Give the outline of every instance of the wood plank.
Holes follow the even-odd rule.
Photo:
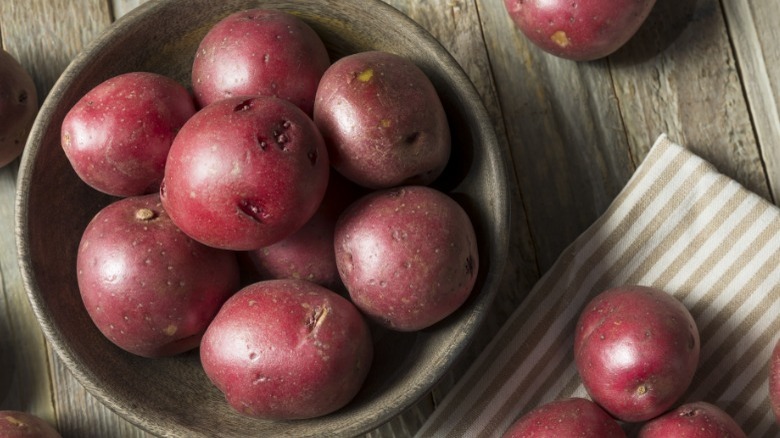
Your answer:
[[[386,1],[403,12],[429,31],[449,51],[472,81],[494,123],[494,127],[501,147],[508,151],[510,157],[513,152],[499,103],[487,48],[482,37],[483,31],[477,2],[473,0],[439,0],[423,2],[393,1]],[[480,351],[530,289],[539,276],[534,245],[531,239],[525,210],[517,182],[514,166],[509,163],[508,173],[510,188],[509,193],[513,227],[511,231],[510,250],[504,279],[492,313],[483,332],[483,338],[475,340],[472,353]],[[444,383],[435,390],[434,397],[439,398],[446,392],[445,387],[449,385]],[[489,8],[504,8],[500,2],[491,2]],[[463,362],[468,363],[473,359],[467,351]],[[453,378],[461,374],[456,370],[447,377]]]
[[[41,101],[73,58],[110,23],[109,9],[106,1],[74,2],[63,0],[31,3],[23,0],[13,0],[0,3],[0,15],[3,25],[3,42],[31,73],[35,81]],[[96,400],[70,375],[63,363],[40,342],[28,339],[41,334],[35,332],[29,316],[25,316],[24,323],[15,323],[26,336],[22,339],[14,339],[14,350],[33,356],[17,359],[17,367],[31,376],[14,377],[14,383],[20,387],[20,391],[40,406],[19,405],[20,407],[38,414],[55,424],[64,436],[144,436],[137,433],[134,428]],[[25,306],[18,302],[22,289],[21,280],[3,265],[4,285],[13,284],[14,293],[10,299],[6,292],[6,300],[17,300],[8,306],[13,310],[12,320],[22,318]],[[0,241],[0,248],[15,248],[14,244]],[[9,184],[9,176],[3,175],[3,184]],[[37,370],[41,367],[50,367],[49,370]],[[2,189],[3,195],[9,191]],[[4,219],[6,215],[2,213],[0,217]]]
[[[645,156],[654,138],[662,131],[712,163],[721,171],[765,198],[770,197],[761,159],[730,43],[719,0],[659,0],[646,23],[627,45],[609,59],[615,87],[632,153],[638,162]]]
[[[546,271],[569,244],[603,212],[631,175],[635,167],[630,155],[607,63],[603,61],[579,63],[558,58],[543,52],[529,42],[514,25],[501,2],[490,0],[477,0],[495,84],[510,144],[520,192],[528,218],[530,232],[537,255],[540,273]]]
[[[111,0],[110,2],[113,14],[114,19],[118,19],[124,15],[131,11],[137,7],[145,3],[150,0]]]
[[[156,436],[146,432],[122,418],[104,405],[89,393],[57,358],[52,358],[52,362],[58,365],[53,367],[57,407],[58,429],[64,437],[136,438],[151,438]]]
[[[780,147],[780,108],[780,71],[777,67],[780,62],[780,16],[777,3],[771,0],[752,1],[744,0],[734,0],[721,2],[729,30],[730,39],[733,45],[749,105],[752,120],[765,166],[772,198],[776,204],[780,195]]]
[[[15,225],[15,193],[19,159],[0,169],[0,229],[6,230],[0,236],[0,409],[26,411],[38,416],[52,424],[56,424],[45,339],[29,304],[18,267],[18,259],[16,254]],[[0,3],[0,41],[4,50],[10,53],[32,75],[33,61],[20,55],[24,50],[24,39],[20,37],[22,24],[9,8],[8,3]]]

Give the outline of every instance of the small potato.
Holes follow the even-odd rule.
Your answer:
[[[769,365],[768,390],[771,406],[777,422],[780,425],[780,338],[776,342],[772,352]]]
[[[322,132],[327,144],[333,167],[347,178],[367,188],[380,189],[403,185],[426,185],[432,182],[441,174],[449,159],[451,147],[448,120],[439,97],[433,85],[423,71],[408,59],[381,51],[355,53],[336,61],[324,74],[317,91],[313,119]]]
[[[94,189],[115,196],[135,196],[157,192],[163,177],[166,158],[174,138],[182,126],[195,112],[195,104],[190,94],[181,84],[163,75],[145,72],[132,72],[119,75],[102,82],[87,93],[69,110],[63,121],[61,131],[61,144],[66,156],[79,177]]]
[[[210,29],[200,43],[192,67],[192,85],[198,104],[203,107],[215,101],[234,96],[251,95],[273,96],[288,100],[311,116],[317,87],[321,77],[330,64],[329,55],[320,37],[304,22],[296,16],[277,10],[252,9],[234,13],[221,20]]]
[[[503,438],[526,438],[530,437],[543,438],[563,438],[568,437],[591,438],[625,438],[626,434],[615,420],[598,405],[587,399],[576,397],[549,402],[532,410],[516,420],[504,433]]]
[[[578,61],[587,61],[604,57],[612,53],[625,44],[636,32],[652,10],[656,0],[504,0],[505,6],[512,20],[529,40],[545,51],[562,58]]]
[[[479,264],[476,235],[469,217],[462,207],[446,194],[425,186],[407,186],[370,193],[349,206],[337,222],[334,236],[337,268],[352,300],[362,311],[384,327],[400,331],[414,331],[428,327],[450,315],[468,298],[475,283]]]
[[[593,400],[618,419],[629,422],[645,421],[661,414],[674,405],[690,385],[697,367],[700,353],[700,340],[696,323],[686,307],[671,295],[661,290],[643,286],[620,286],[601,292],[586,305],[577,321],[574,344],[575,363],[583,384]]]
[[[38,99],[35,84],[28,73],[13,56],[0,48],[0,167],[4,167],[18,157],[23,151],[27,137],[31,128],[38,110]]]
[[[336,221],[341,213],[362,194],[363,190],[346,180],[333,170],[330,175],[327,190],[318,210],[304,226],[292,235],[274,244],[249,252],[248,257],[253,278],[260,280],[292,278],[308,280],[341,293],[344,289],[337,269],[333,241]]]
[[[718,407],[710,403],[700,401],[688,403],[649,421],[643,425],[638,434],[638,438],[746,438],[746,434],[730,415]]]
[[[43,419],[33,414],[21,411],[9,410],[0,410],[0,437],[5,438],[61,438],[61,436],[55,428]]]
[[[77,256],[77,280],[85,307],[96,326],[109,340],[126,351],[145,357],[154,357],[174,355],[197,347],[204,331],[224,301],[240,288],[240,274],[237,259],[233,253],[208,247],[193,240],[180,231],[173,223],[162,207],[158,193],[141,196],[124,198],[105,207],[90,222],[83,233]]]
[[[281,420],[313,418],[331,413],[343,407],[355,396],[365,380],[373,358],[373,345],[367,322],[349,300],[308,280],[264,280],[247,286],[227,301],[212,322],[203,338],[200,355],[205,373],[224,394],[229,405],[242,414],[258,418]]]
[[[222,99],[202,109],[183,126],[170,149],[161,191],[162,203],[176,225],[193,238],[212,247],[240,251],[253,250],[276,243],[297,231],[314,215],[322,200],[327,187],[330,170],[327,151],[321,135],[311,119],[300,108],[280,98],[256,96]]]

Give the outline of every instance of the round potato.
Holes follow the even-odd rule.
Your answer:
[[[503,438],[525,438],[529,437],[544,438],[559,438],[568,437],[591,438],[623,438],[627,436],[616,420],[595,403],[585,398],[574,397],[549,402],[530,411],[514,421],[507,431],[503,434]]]
[[[82,235],[77,256],[77,281],[85,307],[96,326],[109,340],[126,351],[145,357],[154,357],[174,355],[197,347],[207,326],[227,298],[240,288],[240,274],[237,259],[233,253],[208,247],[193,240],[180,231],[173,223],[162,207],[158,193],[141,196],[124,198],[105,207],[90,222]]]
[[[236,410],[250,417],[280,420],[312,418],[328,414],[344,406],[355,396],[365,380],[373,358],[373,344],[367,323],[349,300],[312,282],[286,279],[262,281],[246,286],[227,301],[208,328],[202,342],[200,356],[206,374],[224,394],[229,404]]]
[[[664,414],[649,421],[643,425],[638,433],[637,438],[665,438],[669,437],[682,438],[746,438],[746,434],[730,415],[717,406],[707,402],[699,401],[684,404]]]
[[[543,50],[559,57],[577,61],[587,61],[605,57],[624,45],[636,32],[652,10],[656,0],[504,0],[505,6],[512,20],[528,39]]]
[[[232,250],[253,250],[276,243],[297,231],[314,215],[322,200],[328,184],[329,168],[328,154],[322,137],[311,119],[302,110],[286,100],[273,97],[256,96],[222,99],[202,109],[183,126],[171,147],[160,193],[165,207],[175,224],[194,239],[213,247]]]
[[[32,78],[13,56],[4,50],[0,49],[0,167],[4,167],[15,159],[22,153],[30,130],[38,110],[38,100],[36,88]]]
[[[367,315],[384,327],[400,331],[414,331],[429,327],[454,312],[468,297],[475,283],[479,264],[476,235],[469,217],[460,205],[444,193],[426,186],[407,186],[370,193],[356,201],[342,214],[337,223],[334,236],[337,268],[344,284],[354,303]]]
[[[650,287],[629,285],[612,288],[600,293],[585,306],[577,322],[574,344],[575,363],[583,384],[593,400],[618,419],[629,422],[643,421],[656,417],[672,407],[689,387],[697,368],[700,351],[700,340],[696,323],[687,308],[670,294]]]
[[[770,359],[768,381],[768,392],[772,409],[778,424],[780,424],[780,338],[778,338],[774,345]]]
[[[199,105],[203,107],[215,101],[234,96],[251,95],[274,96],[288,100],[308,114],[312,114],[315,95],[321,77],[330,64],[330,59],[323,41],[305,22],[293,15],[278,10],[266,10],[257,8],[236,12],[224,18],[211,28],[200,43],[193,62],[192,71],[193,90]]]
[[[333,167],[347,178],[367,188],[380,189],[403,185],[426,185],[434,181],[444,169],[450,156],[451,142],[448,120],[439,97],[433,85],[423,71],[408,59],[387,52],[372,51],[353,54],[337,60],[324,74],[317,91],[313,119],[322,132],[328,147]]]
[[[190,94],[181,84],[163,75],[146,72],[130,72],[111,78],[94,87],[71,108],[63,120],[61,131],[61,144],[66,156],[79,177],[94,189],[115,196],[135,196],[157,192],[163,177],[168,152],[175,137],[182,126],[195,112],[195,104]]]

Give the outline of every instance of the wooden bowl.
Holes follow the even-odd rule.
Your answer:
[[[211,437],[356,435],[373,429],[397,415],[427,393],[465,347],[484,318],[497,290],[507,252],[509,214],[505,152],[499,147],[492,124],[473,85],[457,63],[432,36],[401,13],[379,1],[355,0],[231,1],[177,0],[147,3],[116,22],[67,68],[42,106],[23,155],[18,182],[16,230],[21,271],[31,304],[51,345],[80,382],[102,402],[136,425],[161,436]],[[433,185],[451,194],[471,215],[480,243],[480,273],[471,298],[459,311],[429,329],[414,333],[386,332],[376,338],[376,359],[363,389],[350,404],[333,414],[309,420],[278,422],[253,419],[234,412],[203,372],[196,351],[165,359],[144,359],[122,351],[105,339],[89,319],[78,292],[75,267],[77,248],[83,229],[96,212],[112,200],[80,182],[60,147],[60,125],[67,111],[88,90],[110,77],[129,71],[152,71],[170,76],[189,86],[189,72],[198,43],[211,26],[229,13],[253,7],[263,7],[287,11],[303,19],[321,35],[333,58],[370,49],[397,53],[414,61],[428,74],[444,102],[453,132],[453,154],[445,174]]]

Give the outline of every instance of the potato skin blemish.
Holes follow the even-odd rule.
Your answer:
[[[570,45],[570,41],[568,37],[564,31],[559,30],[551,35],[550,39],[560,47],[564,48]]]
[[[367,69],[359,73],[358,72],[357,79],[361,82],[369,82],[373,77],[374,73],[373,69],[369,68],[367,68]]]

